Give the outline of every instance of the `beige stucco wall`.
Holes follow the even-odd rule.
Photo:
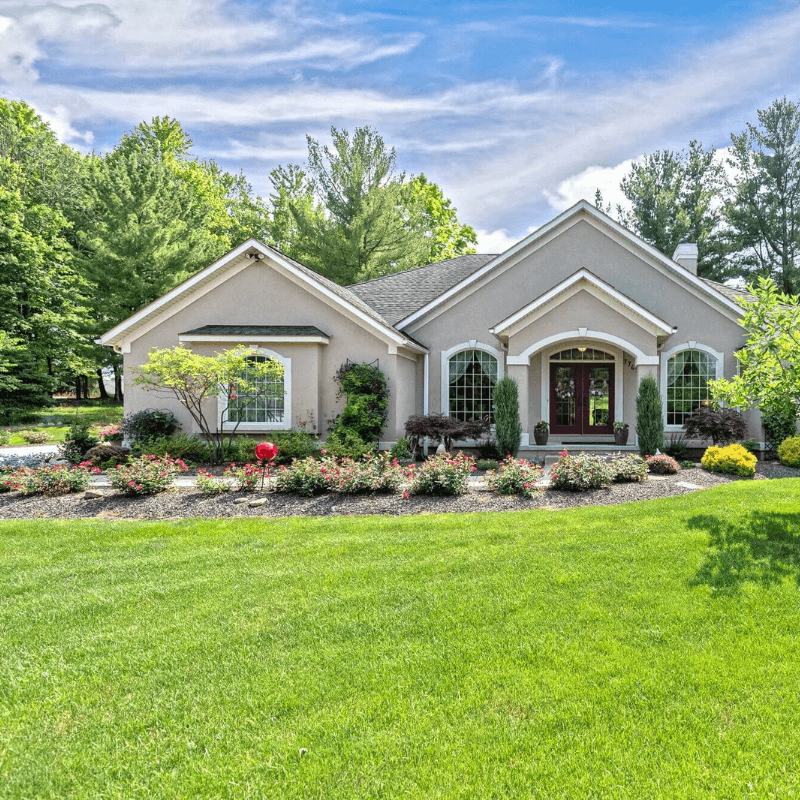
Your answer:
[[[478,283],[477,290],[466,296],[457,297],[445,304],[446,311],[431,319],[415,322],[407,331],[431,350],[430,363],[431,410],[441,410],[441,352],[471,340],[496,348],[501,348],[500,340],[489,332],[491,328],[579,270],[585,268],[679,330],[657,344],[653,336],[588,293],[581,292],[509,340],[509,355],[524,351],[523,341],[530,343],[563,331],[573,331],[582,327],[609,332],[635,344],[645,353],[655,355],[691,341],[698,342],[724,354],[724,376],[736,374],[736,361],[732,353],[745,342],[743,332],[736,322],[709,303],[707,297],[663,273],[649,262],[650,257],[640,250],[633,252],[613,239],[609,231],[597,228],[587,217],[548,241],[536,251],[512,260],[510,268]],[[660,368],[625,370],[624,419],[635,426],[635,396],[641,376],[651,372],[660,383]],[[527,415],[531,425],[540,418],[541,365],[534,356],[529,373]],[[757,415],[749,415],[753,418],[751,435],[761,438]]]
[[[125,409],[128,414],[148,407],[171,408],[187,432],[193,431],[190,415],[175,401],[144,392],[133,382],[136,368],[146,361],[150,348],[177,346],[179,334],[206,325],[314,325],[330,337],[329,344],[265,343],[260,346],[291,359],[292,377],[291,384],[292,424],[312,418],[319,433],[327,432],[329,421],[339,413],[344,401],[336,398],[337,386],[333,379],[334,372],[348,359],[358,363],[378,360],[390,387],[389,417],[384,435],[387,441],[394,441],[405,420],[416,408],[416,362],[397,355],[389,355],[388,344],[329,304],[262,262],[248,266],[209,293],[195,301],[131,343],[131,352],[125,355],[126,387]],[[233,343],[222,344],[194,343],[188,346],[206,354],[229,348]]]

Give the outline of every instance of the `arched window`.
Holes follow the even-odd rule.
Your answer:
[[[487,417],[493,422],[492,398],[494,387],[498,378],[498,360],[491,354],[482,350],[471,349],[458,352],[450,357],[448,363],[449,411],[450,415],[460,420]]]
[[[666,373],[666,425],[671,426],[682,426],[687,418],[710,399],[708,381],[717,377],[718,359],[709,352],[698,349],[686,349],[678,352],[668,358]]]
[[[233,385],[226,401],[225,428],[232,428],[238,425],[239,430],[256,429],[276,429],[288,427],[291,423],[290,404],[286,388],[290,383],[289,364],[291,359],[255,354],[247,357],[247,361],[253,364],[274,360],[279,361],[284,366],[284,375],[274,381],[267,376],[258,376],[248,369],[242,374],[242,381],[251,387],[240,392],[240,386]]]

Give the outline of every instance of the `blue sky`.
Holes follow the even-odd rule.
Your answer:
[[[164,114],[178,118],[194,138],[196,155],[213,158],[230,171],[243,169],[259,193],[269,193],[268,173],[277,164],[304,160],[306,133],[325,140],[331,127],[375,126],[397,150],[399,167],[411,174],[423,172],[452,198],[462,219],[480,231],[480,251],[496,253],[600,185],[610,200],[632,160],[657,148],[682,148],[693,138],[720,149],[777,96],[800,100],[800,3],[725,2],[628,3],[494,2],[189,0],[109,0],[105,2],[0,0],[0,94],[32,103],[66,142],[83,149],[106,150],[139,121]]]

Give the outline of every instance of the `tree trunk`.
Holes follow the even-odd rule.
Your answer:
[[[122,380],[122,375],[119,369],[119,365],[115,364],[113,365],[114,379],[114,402],[122,403],[124,399],[123,395]]]
[[[75,397],[78,402],[82,399],[82,390],[83,384],[80,376],[78,375],[75,379]]]
[[[96,371],[98,382],[98,388],[101,401],[107,401],[109,396],[105,388],[103,377],[103,371],[100,367]]]

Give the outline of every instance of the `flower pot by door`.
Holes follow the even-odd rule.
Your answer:
[[[540,429],[534,428],[534,438],[537,445],[542,446],[547,444],[549,433],[547,430]]]
[[[614,431],[615,444],[622,446],[627,444],[629,432],[629,428],[622,428]]]

